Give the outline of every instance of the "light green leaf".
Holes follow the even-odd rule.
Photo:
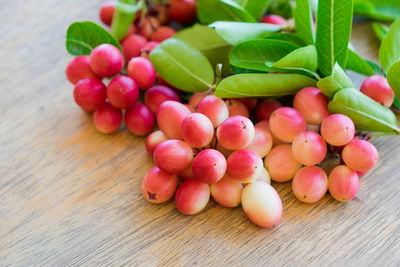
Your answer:
[[[373,24],[372,22],[373,29],[375,33],[375,34],[380,41],[384,40],[383,39],[386,35],[389,29],[389,27],[384,24],[375,22]]]
[[[299,37],[298,35],[289,33],[271,33],[271,34],[263,38],[266,39],[274,39],[278,40],[287,41],[302,47],[307,45],[304,40]]]
[[[229,53],[233,47],[218,35],[214,29],[208,28],[210,27],[203,25],[197,24],[192,27],[184,29],[176,33],[173,37],[183,41],[192,46],[198,50],[204,55],[205,55],[210,62],[213,68],[215,68],[216,64],[221,63],[223,66],[222,71],[223,75],[230,73],[229,60]]]
[[[244,8],[257,20],[259,20],[265,13],[271,0],[237,0],[238,3]]]
[[[282,30],[282,26],[263,23],[257,23],[235,22],[225,22],[219,21],[211,24],[210,27],[215,29],[219,35],[229,43],[233,45],[237,45],[238,43],[254,39],[262,38],[279,31]]]
[[[294,15],[296,30],[298,35],[308,44],[313,44],[315,39],[314,26],[312,12],[310,5],[309,0],[296,0],[296,7],[294,11]]]
[[[215,93],[216,96],[225,98],[244,97],[252,97],[256,96],[260,97],[273,96],[281,96],[293,94],[305,87],[315,86],[315,81],[309,77],[298,74],[237,74],[224,79],[218,86]]]
[[[233,0],[197,0],[197,9],[198,17],[201,23],[205,24],[209,24],[216,21],[233,21],[252,22],[256,22],[253,16],[241,6]]]
[[[135,17],[136,12],[141,8],[139,5],[135,5],[136,0],[119,0],[121,1],[116,1],[115,6],[115,11],[113,17],[111,28],[111,32],[116,39],[119,40],[123,39],[126,35],[129,27],[132,23]]]
[[[322,1],[319,1],[318,12],[318,16],[316,38],[316,45],[318,53],[319,69],[323,75],[330,75],[336,61],[343,67],[346,66],[347,55],[352,23],[352,19],[353,15],[352,11],[353,5],[352,0],[326,0]]]
[[[378,132],[393,132],[393,134],[399,134],[400,130],[396,124],[396,117],[392,111],[384,107],[359,91],[353,88],[347,88],[341,90],[335,94],[334,98],[330,102],[328,106],[329,110],[333,113],[340,113],[346,115],[352,119],[357,129],[360,130]]]
[[[382,41],[379,51],[379,59],[382,66],[386,73],[394,63],[400,59],[400,16],[393,23],[390,27],[385,37]]]
[[[279,15],[285,18],[291,18],[293,13],[293,6],[292,8],[291,0],[272,0],[268,8],[268,14],[274,14]]]
[[[331,98],[333,97],[335,93],[344,88],[354,88],[354,86],[351,80],[350,79],[340,66],[336,63],[333,70],[332,74],[318,81],[317,86],[327,97]]]
[[[370,65],[370,64],[354,51],[350,49],[349,48],[348,55],[348,59],[346,64],[346,68],[356,72],[367,76],[374,75],[375,73],[373,69]]]
[[[379,20],[392,21],[396,19],[400,14],[400,1],[396,0],[354,0],[354,12],[356,15],[360,15],[368,17],[374,19]]]
[[[190,92],[205,91],[211,87],[214,79],[214,72],[212,67],[207,59],[203,54],[193,47],[180,40],[174,38],[170,38],[160,44],[155,48],[154,48],[150,54],[150,59],[156,70],[167,82],[181,90]]]
[[[389,70],[387,74],[387,78],[388,82],[395,93],[396,97],[399,98],[400,98],[400,61],[398,61],[392,65]]]
[[[318,64],[317,53],[316,49],[314,45],[307,45],[309,46],[299,48],[293,51],[287,55],[271,65],[271,67],[284,68],[290,67],[293,68],[302,68],[307,69],[314,72],[317,70]]]

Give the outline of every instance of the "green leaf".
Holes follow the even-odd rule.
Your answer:
[[[283,29],[282,26],[263,23],[257,23],[235,22],[226,22],[218,21],[220,22],[215,22],[208,26],[215,29],[219,35],[229,43],[233,45],[237,45],[238,43],[254,39],[261,38],[268,36],[273,33],[277,32]]]
[[[366,60],[366,61],[370,66],[373,70],[375,74],[379,74],[382,73],[382,70],[380,65],[372,61],[368,60]]]
[[[265,13],[271,0],[237,0],[238,3],[244,8],[257,20],[259,20]]]
[[[356,72],[367,76],[374,75],[375,73],[373,69],[370,65],[370,64],[354,51],[350,49],[349,48],[348,55],[348,59],[346,64],[346,68]]]
[[[313,44],[314,42],[314,26],[312,12],[310,5],[309,0],[296,0],[296,7],[294,11],[294,17],[297,34],[308,44]]]
[[[107,43],[115,46],[122,51],[121,47],[119,43],[107,30],[95,23],[88,21],[82,22],[76,22],[70,25],[67,31],[66,36],[66,47],[68,52],[72,55],[76,56],[83,55],[88,55],[96,47],[101,44]]]
[[[327,97],[332,98],[335,94],[335,93],[344,88],[354,88],[354,86],[351,80],[350,79],[340,66],[336,63],[333,70],[332,74],[318,81],[317,86]]]
[[[219,63],[223,65],[222,71],[223,75],[230,73],[229,60],[229,53],[233,47],[218,35],[215,30],[208,27],[208,26],[197,24],[192,27],[184,29],[175,34],[174,37],[183,41],[192,46],[198,50],[207,57],[213,68]]]
[[[389,29],[389,27],[384,24],[375,22],[372,23],[372,24],[375,34],[379,40],[380,41],[384,40],[383,39],[386,35]]]
[[[136,0],[120,0],[115,3],[116,9],[114,13],[111,28],[111,32],[117,40],[123,39],[126,35],[129,27],[133,21],[135,17],[136,12],[140,9],[140,5],[135,5]]]
[[[215,93],[216,96],[225,98],[244,97],[253,97],[282,96],[296,93],[296,92],[305,87],[315,86],[315,81],[309,77],[298,74],[237,74],[224,79],[218,86]]]
[[[352,0],[325,0],[323,1],[319,1],[318,10],[318,16],[316,38],[316,45],[318,53],[319,67],[322,74],[326,75],[330,75],[336,61],[343,67],[346,66],[347,55],[352,23],[352,19],[353,15],[352,10],[353,7]]]
[[[290,18],[292,17],[293,9],[290,0],[273,0],[269,6],[268,11],[269,14],[274,14],[279,15],[286,18]]]
[[[234,66],[242,68],[249,69],[264,71],[269,71],[265,63],[270,62],[274,63],[280,59],[294,50],[298,48],[298,46],[294,44],[289,42],[269,39],[261,39],[257,40],[252,40],[241,43],[233,48],[230,54],[230,63]]]
[[[278,40],[287,41],[302,47],[307,45],[306,42],[297,35],[289,33],[271,33],[271,34],[263,38],[266,39],[274,39]]]
[[[398,61],[392,65],[389,70],[387,74],[387,78],[388,82],[395,93],[396,97],[399,98],[400,98],[400,61]]]
[[[252,22],[256,22],[253,16],[248,12],[241,6],[233,0],[197,0],[197,9],[198,17],[201,23],[205,24],[209,24],[216,21],[231,21]]]
[[[330,102],[328,106],[329,110],[333,113],[340,113],[346,115],[352,119],[355,124],[357,129],[360,130],[378,132],[392,132],[398,134],[400,131],[396,124],[396,117],[392,111],[384,107],[359,91],[353,88],[347,88],[341,90],[335,94],[334,98]]]
[[[373,19],[380,20],[392,21],[396,19],[400,14],[400,1],[396,0],[354,0],[354,12],[356,15],[360,15],[368,17]]]
[[[399,16],[390,27],[385,37],[382,41],[379,51],[379,59],[382,66],[386,73],[394,63],[400,59],[400,18]]]
[[[171,38],[166,40],[153,49],[150,55],[150,59],[156,70],[167,82],[181,90],[189,92],[205,91],[211,87],[214,79],[214,72],[212,67],[207,59],[203,54],[193,47],[180,40],[173,38]]]
[[[400,110],[400,102],[396,96],[393,103],[394,107],[395,107]]]
[[[314,45],[307,45],[309,46],[299,48],[293,51],[287,55],[271,65],[271,67],[284,68],[288,67],[297,68],[302,68],[307,69],[314,72],[316,71],[318,66],[317,53],[316,49]]]

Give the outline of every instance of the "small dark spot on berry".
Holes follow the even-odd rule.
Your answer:
[[[148,191],[147,192],[148,196],[150,200],[157,200],[156,195],[156,193],[152,193]]]

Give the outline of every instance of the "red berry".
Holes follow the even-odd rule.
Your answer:
[[[90,55],[90,65],[92,69],[98,76],[103,77],[112,77],[119,73],[123,69],[124,61],[123,56],[119,49],[112,45],[108,44],[102,44],[93,49]]]
[[[150,108],[153,113],[156,113],[157,110],[160,105],[164,102],[170,100],[170,101],[174,101],[181,102],[181,101],[178,95],[171,89],[165,86],[161,85],[156,85],[147,90],[145,94],[145,104]]]
[[[115,10],[115,1],[107,1],[101,6],[99,12],[99,16],[101,21],[108,26],[110,26],[111,25]]]
[[[282,17],[278,15],[270,14],[272,15],[267,15],[263,18],[261,22],[264,23],[274,24],[276,25],[285,26],[287,24],[286,20]]]
[[[89,56],[85,55],[80,55],[82,56],[75,57],[68,65],[66,69],[66,74],[67,78],[72,84],[76,84],[79,80],[86,78],[94,78],[98,79],[99,78],[92,70],[90,66],[90,63]]]
[[[151,41],[161,42],[167,39],[172,37],[176,32],[174,29],[168,26],[163,26],[159,28],[158,28],[151,37]]]
[[[374,100],[379,103],[386,107],[390,107],[392,104],[394,100],[394,92],[388,83],[386,78],[378,75],[374,75],[366,78],[366,80],[362,83],[360,91]]]
[[[170,7],[168,12],[169,18],[173,21],[180,23],[185,24],[189,23],[195,20],[197,13],[197,5],[195,0],[170,0]]]
[[[139,86],[139,88],[144,90],[148,89],[153,86],[156,80],[156,72],[153,65],[152,64],[148,59],[141,57],[134,57],[129,61],[127,69],[128,73],[129,76],[134,79]]]
[[[86,78],[79,81],[75,86],[73,95],[76,103],[85,111],[90,113],[94,111],[105,103],[106,97],[106,88],[104,84],[100,81],[96,79],[92,78]]]
[[[122,114],[121,110],[115,108],[110,104],[106,102],[106,103],[99,108],[94,112],[93,119],[96,129],[103,133],[107,134],[116,131],[119,127],[122,121]]]
[[[133,79],[128,76],[120,75],[111,80],[107,88],[107,97],[111,104],[115,107],[121,109],[126,109],[131,107],[135,104],[138,99],[139,95],[139,89],[136,83]]]
[[[149,134],[152,130],[154,126],[155,122],[154,116],[149,108],[145,105],[141,103],[135,103],[132,107],[126,110],[125,115],[125,123],[128,129],[133,133],[137,135],[145,135]]]
[[[141,49],[147,44],[147,41],[143,36],[139,35],[131,35],[125,39],[122,44],[122,48],[125,56],[125,59],[128,63],[130,59],[134,57],[138,57],[140,54]]]

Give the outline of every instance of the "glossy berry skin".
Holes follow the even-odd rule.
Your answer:
[[[92,78],[86,78],[79,81],[75,86],[73,94],[74,99],[77,104],[85,111],[90,113],[94,111],[105,103],[106,97],[106,88],[104,84],[99,80]]]
[[[307,166],[300,169],[296,174],[293,179],[292,184],[292,188],[293,192],[298,199],[303,202],[310,203],[314,203],[318,201],[323,198],[327,191],[328,187],[328,179],[326,174],[322,168],[315,166]]]
[[[270,176],[268,172],[265,168],[262,168],[262,170],[259,175],[256,179],[256,181],[259,181],[264,182],[270,184],[271,184],[271,180]]]
[[[156,80],[156,72],[153,65],[152,64],[148,59],[141,57],[134,57],[129,61],[127,69],[128,71],[128,75],[135,80],[138,85],[140,89],[146,90],[152,87]]]
[[[341,146],[345,145],[351,141],[354,137],[355,133],[355,127],[353,122],[350,118],[345,115],[341,114],[332,114],[324,119],[321,125],[321,134],[323,139],[328,143],[334,146]]]
[[[242,206],[246,214],[251,221],[257,225],[264,228],[270,228],[278,224],[281,219],[283,211],[282,201],[279,195],[274,188],[270,185],[264,182],[257,181],[247,185],[244,189],[242,195]]]
[[[188,166],[189,166],[193,159],[193,152],[191,148],[183,141],[174,139],[170,139],[159,144],[156,148],[153,155],[154,160],[157,166],[163,170],[167,172],[173,173],[177,173],[183,170]]]
[[[237,100],[238,100],[244,104],[250,112],[254,110],[256,108],[258,101],[258,99],[254,97],[249,97],[247,98],[237,98]]]
[[[299,133],[294,139],[292,143],[292,152],[296,160],[302,164],[307,165],[315,165],[320,163],[325,158],[327,151],[327,146],[325,142],[320,135],[312,131],[304,131],[306,132]]]
[[[168,26],[163,26],[159,28],[158,28],[151,37],[151,41],[161,42],[167,39],[172,37],[176,32],[174,29]]]
[[[191,113],[183,120],[181,128],[182,128],[182,136],[186,143],[193,147],[200,148],[205,147],[209,145],[214,135],[214,129],[212,124],[210,120],[204,115],[200,113]]]
[[[201,100],[197,106],[197,112],[201,113],[207,116],[210,120],[215,128],[225,120],[229,117],[229,112],[228,108],[223,100],[213,95],[207,95]]]
[[[120,75],[111,80],[107,87],[107,97],[111,104],[115,107],[121,109],[126,109],[134,106],[138,99],[139,95],[139,88],[134,80],[128,76]]]
[[[210,93],[207,91],[203,92],[195,92],[191,97],[189,100],[188,104],[192,106],[193,108],[197,108],[198,105],[204,97],[208,95]]]
[[[185,180],[179,187],[175,195],[175,203],[178,210],[182,213],[186,215],[192,215],[198,213],[205,208],[209,200],[210,196],[210,190],[209,185],[201,183],[197,181],[193,180]]]
[[[298,111],[293,108],[287,107],[282,107],[275,110],[272,114],[270,118],[270,128],[272,132],[276,137],[285,142],[292,142],[295,136],[301,132],[305,131],[307,126],[306,122],[302,116]]]
[[[112,77],[119,73],[122,69],[124,64],[124,59],[122,54],[119,49],[112,45],[108,44],[101,44],[92,50],[90,56],[90,64],[91,68],[95,74],[101,77]]]
[[[159,130],[156,131],[152,132],[146,139],[145,146],[146,150],[150,156],[153,156],[154,151],[159,144],[169,139]]]
[[[211,184],[216,182],[220,180],[225,174],[227,166],[226,158],[218,151],[213,149],[207,149],[202,151],[195,157],[193,161],[192,168],[193,174],[195,179],[199,182],[207,184]]]
[[[160,169],[160,168],[156,166],[149,170],[142,181],[141,187],[143,196],[150,202],[158,204],[158,203],[162,203],[168,201],[174,194],[178,186],[178,178],[176,174],[172,174],[164,171]]]
[[[265,120],[261,121],[260,121],[254,126],[257,127],[258,127],[270,133],[272,138],[273,143],[273,147],[274,146],[281,144],[285,144],[285,142],[279,139],[274,135],[273,134],[270,128],[270,126],[269,121]]]
[[[155,121],[154,116],[150,109],[145,105],[141,103],[137,102],[130,108],[126,110],[125,115],[125,123],[129,131],[137,135],[143,136],[150,133],[154,127]]]
[[[133,34],[135,35],[131,35],[125,39],[122,43],[122,47],[125,57],[126,62],[129,62],[130,59],[134,57],[138,57],[141,53],[141,49],[146,46],[147,42],[147,41],[143,36]]]
[[[278,182],[286,182],[292,179],[300,168],[301,168],[301,164],[296,160],[292,153],[292,149],[290,145],[286,144],[284,144],[273,147],[269,154],[268,154],[264,160],[265,167],[269,173],[272,180]]]
[[[121,110],[117,109],[107,102],[94,111],[93,120],[96,129],[105,134],[108,134],[118,130],[122,121],[122,114]]]
[[[313,87],[306,87],[299,91],[294,98],[293,107],[300,112],[302,116],[303,116],[307,123],[312,124],[321,124],[323,120],[330,114],[328,107],[329,100],[322,92],[322,91],[317,88]]]
[[[249,112],[247,108],[243,103],[238,100],[228,99],[230,100],[226,100],[225,102],[228,108],[229,113],[229,117],[237,115],[240,115],[249,118]]]
[[[256,112],[256,117],[258,121],[267,120],[268,122],[271,116],[271,115],[274,111],[282,106],[280,102],[274,99],[265,99],[257,105]]]
[[[394,99],[394,92],[390,86],[386,78],[378,75],[374,75],[366,78],[364,82],[363,82],[361,86],[360,91],[377,102],[381,104],[386,107],[390,107],[393,103]]]
[[[229,175],[225,175],[222,179],[215,183],[210,185],[211,196],[216,202],[222,206],[232,208],[238,206],[241,202],[241,198],[243,189],[243,185],[239,182],[232,179]]]
[[[220,144],[227,149],[232,150],[239,150],[244,148],[249,145],[252,141],[254,137],[254,131],[255,133],[254,127],[251,121],[247,118],[239,115],[231,116],[220,124],[217,130],[217,138]]]
[[[140,23],[138,26],[140,35],[144,36],[145,38],[149,40],[151,37],[156,31],[160,26],[160,23],[158,19],[154,17],[148,16],[150,17],[145,17]]]
[[[328,183],[329,192],[336,200],[341,201],[347,201],[353,199],[357,193],[359,186],[359,178],[356,172],[344,165],[339,165],[332,170],[329,176]]]
[[[176,92],[169,88],[165,86],[161,85],[157,85],[150,88],[150,89],[146,91],[144,100],[146,105],[150,108],[153,113],[156,113],[159,106],[160,105],[164,102],[169,100],[174,101],[181,102],[180,98],[179,97],[176,93]]]
[[[263,18],[261,22],[264,23],[272,24],[276,25],[285,26],[287,24],[286,20],[282,17],[278,15],[270,14],[272,15],[267,15]]]
[[[179,172],[178,173],[178,177],[183,181],[187,180],[194,179],[194,175],[192,169],[193,160],[192,163],[187,167],[183,170]]]
[[[378,160],[378,152],[374,145],[368,141],[362,140],[354,139],[345,146],[342,152],[342,157],[345,164],[350,168],[356,171],[363,172],[368,171],[373,168]]]
[[[112,26],[111,25],[115,10],[115,1],[106,1],[100,8],[99,13],[99,17],[100,19],[105,25],[110,26]]]
[[[228,158],[227,161],[227,173],[234,179],[242,183],[248,183],[256,180],[263,168],[263,162],[259,155],[253,151],[244,149],[233,152]]]
[[[156,117],[158,125],[161,131],[169,138],[179,139],[183,139],[181,126],[183,121],[191,112],[187,107],[180,103],[175,101],[164,101],[158,108],[156,113]]]
[[[169,3],[170,3],[170,7],[168,13],[168,17],[173,21],[183,24],[187,24],[195,20],[196,19],[197,11],[197,5],[195,0],[170,0]]]
[[[90,63],[89,56],[85,55],[81,55],[76,57],[67,65],[66,72],[67,79],[73,84],[75,84],[82,79],[87,78],[93,78],[97,79],[99,78],[92,70],[90,66]]]
[[[158,45],[159,45],[159,42],[152,41],[148,42],[145,46],[144,45],[140,51],[140,56],[145,58],[149,59],[149,55],[152,50]]]
[[[269,153],[271,149],[273,144],[273,140],[271,134],[267,131],[264,129],[260,127],[254,127],[255,131],[254,132],[254,137],[252,141],[245,149],[251,150],[255,152],[262,158],[263,158]]]

